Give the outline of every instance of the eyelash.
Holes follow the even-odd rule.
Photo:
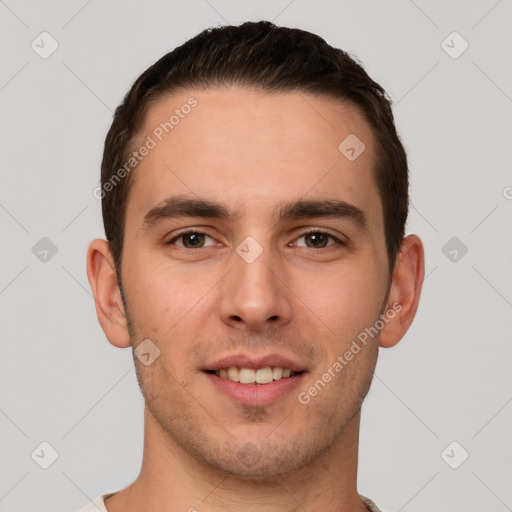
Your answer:
[[[298,239],[308,235],[314,235],[316,234],[325,235],[340,245],[345,246],[346,244],[339,239],[333,235],[327,232],[319,230],[310,230],[303,233],[296,238]],[[176,241],[186,236],[186,235],[195,234],[205,235],[213,239],[214,238],[206,233],[199,231],[193,230],[189,230],[181,233],[164,244],[167,245],[172,245]],[[200,249],[204,249],[207,247],[191,248],[184,247],[179,246],[180,248],[185,250],[196,251]],[[333,245],[328,246],[319,249],[328,249],[329,247],[333,247]]]

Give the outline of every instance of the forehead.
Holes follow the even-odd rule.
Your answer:
[[[230,210],[260,219],[265,212],[273,212],[282,201],[316,197],[344,200],[364,209],[370,222],[381,224],[381,204],[373,173],[375,149],[372,131],[359,109],[352,104],[327,97],[298,92],[271,93],[238,88],[187,90],[167,95],[154,104],[148,113],[135,150],[144,145],[153,146],[141,160],[134,172],[127,212],[127,226],[144,217],[145,213],[172,195],[185,195],[218,200],[230,205]]]

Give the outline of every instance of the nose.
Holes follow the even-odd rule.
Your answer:
[[[222,322],[231,327],[246,331],[255,331],[262,332],[282,327],[291,321],[292,314],[291,297],[293,293],[286,281],[286,277],[282,268],[271,255],[269,250],[265,250],[253,261],[247,261],[237,253],[233,253],[233,267],[223,280],[221,292],[220,314]]]

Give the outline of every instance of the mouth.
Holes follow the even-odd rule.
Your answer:
[[[285,368],[277,366],[273,368],[269,366],[257,369],[232,366],[225,368],[221,368],[217,370],[206,370],[206,373],[212,374],[223,379],[228,379],[233,382],[244,384],[251,384],[266,385],[278,380],[290,378],[303,373],[302,371],[295,371],[289,368]]]
[[[306,366],[289,358],[274,355],[263,357],[256,357],[239,355],[225,357],[213,362],[202,368],[202,372],[208,379],[216,391],[220,392],[222,396],[244,405],[260,406],[269,405],[284,399],[302,382],[308,372]]]

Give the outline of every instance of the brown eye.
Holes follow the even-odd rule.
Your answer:
[[[305,233],[298,238],[306,240],[304,245],[299,244],[297,245],[301,247],[314,248],[326,248],[330,246],[338,244],[343,246],[343,242],[328,233],[323,232],[319,231],[315,231],[311,232]],[[334,241],[334,243],[329,243],[330,240]]]
[[[189,233],[181,236],[185,247],[190,248],[197,248],[198,246],[202,246],[203,243],[204,245],[204,235],[199,233]]]
[[[321,233],[310,233],[312,234],[303,235],[305,236],[306,244],[309,247],[313,247],[315,248],[320,247],[322,248],[327,246],[329,236],[326,235]],[[307,243],[308,239],[310,242],[310,244]]]
[[[176,244],[180,247],[183,247],[189,249],[196,249],[205,247],[205,242],[206,238],[212,238],[204,233],[192,231],[182,233],[165,244],[170,246],[178,241],[182,242]]]

